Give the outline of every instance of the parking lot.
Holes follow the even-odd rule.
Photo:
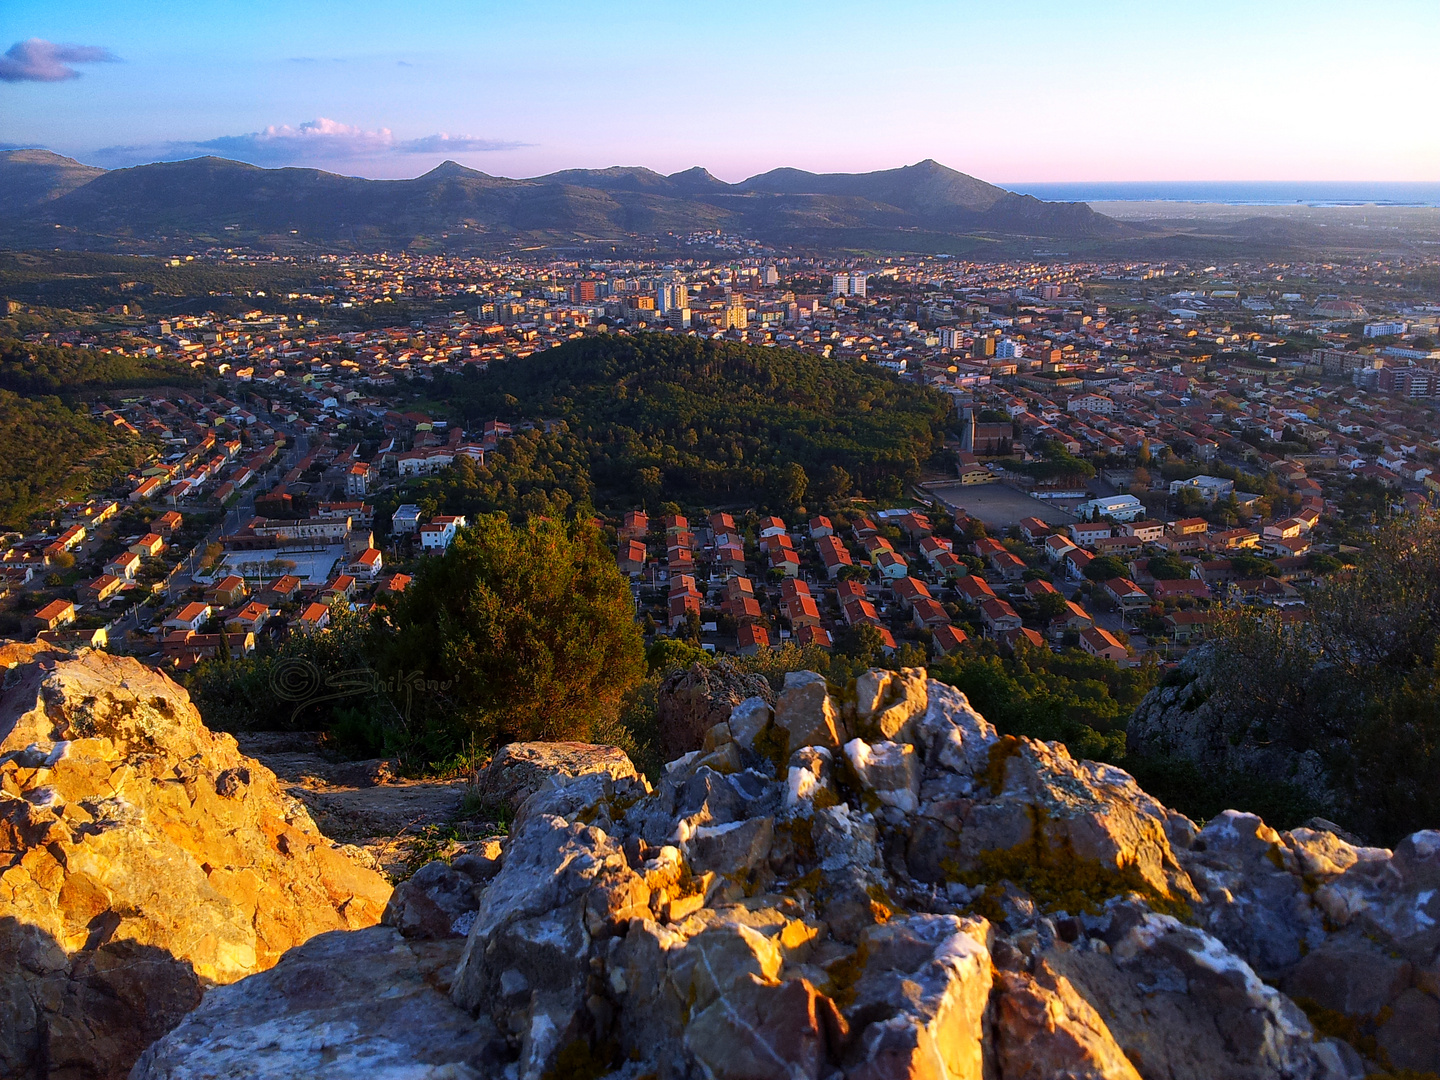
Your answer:
[[[1017,525],[1025,517],[1035,517],[1052,525],[1065,525],[1078,520],[1063,502],[1035,499],[1023,492],[1002,483],[967,485],[955,484],[929,489],[929,493],[942,503],[952,513],[959,509],[983,522],[987,527],[1002,530]]]

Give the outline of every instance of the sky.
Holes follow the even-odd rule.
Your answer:
[[[561,169],[640,165],[668,173],[699,165],[730,182],[779,166],[848,172],[897,167],[927,158],[994,182],[1249,180],[1440,181],[1440,130],[1434,74],[1440,50],[1440,0],[1206,0],[1095,0],[818,2],[732,0],[728,3],[372,0],[143,0],[3,0],[0,4],[0,147],[38,146],[109,168],[213,153],[266,166],[303,165],[369,177],[409,178],[449,158],[492,174],[527,178]]]

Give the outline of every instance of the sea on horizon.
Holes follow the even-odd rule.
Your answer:
[[[1071,202],[1180,202],[1268,206],[1297,205],[1320,206],[1362,206],[1367,205],[1440,207],[1440,182],[1212,181],[1208,182],[1162,181],[1013,183],[999,185],[1009,190],[1048,201]]]

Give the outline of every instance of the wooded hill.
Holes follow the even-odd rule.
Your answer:
[[[301,168],[268,169],[212,156],[104,172],[41,150],[0,152],[0,233],[13,246],[68,246],[183,240],[293,247],[315,245],[369,249],[404,246],[426,239],[452,249],[475,249],[519,239],[540,243],[650,238],[714,228],[788,246],[845,247],[867,239],[895,249],[926,249],[958,237],[1096,238],[1128,235],[1134,231],[1080,203],[1050,203],[1010,192],[928,160],[909,167],[862,174],[815,174],[783,168],[731,185],[698,168],[667,176],[642,168],[573,170],[522,180],[492,176],[449,161],[411,180],[372,180]]]

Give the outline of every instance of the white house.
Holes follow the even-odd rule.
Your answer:
[[[1206,502],[1213,502],[1234,492],[1235,488],[1235,481],[1204,475],[1199,475],[1188,479],[1171,481],[1169,492],[1173,497],[1186,487],[1195,488]]]
[[[1083,520],[1091,520],[1103,517],[1123,522],[1136,520],[1145,514],[1145,506],[1135,495],[1122,494],[1095,498],[1082,503],[1077,507],[1076,512]]]
[[[420,534],[422,549],[428,552],[444,552],[453,540],[459,528],[465,527],[467,521],[463,515],[437,515],[432,521],[420,528]]]

